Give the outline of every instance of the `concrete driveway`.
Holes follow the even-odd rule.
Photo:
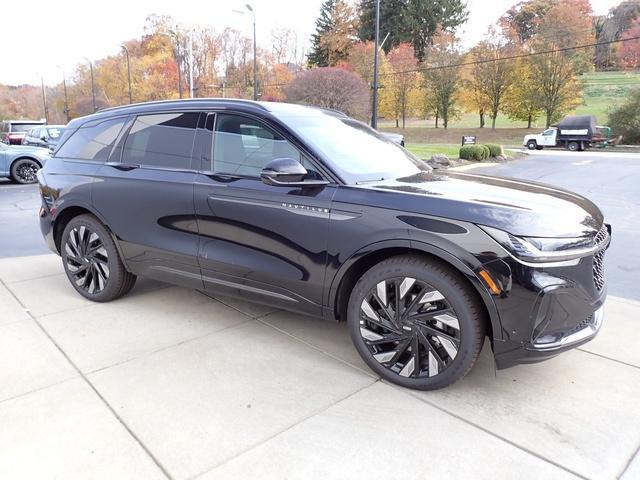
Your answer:
[[[198,292],[142,280],[129,296],[107,305],[88,302],[74,292],[63,273],[59,258],[52,255],[0,259],[0,479],[145,478],[205,479],[252,478],[399,478],[425,478],[441,475],[445,478],[573,478],[640,478],[640,356],[639,303],[611,297],[606,306],[606,324],[597,340],[545,363],[494,372],[490,351],[486,347],[477,366],[465,379],[446,390],[426,393],[401,389],[380,381],[357,357],[343,324],[329,323],[225,298],[210,298]]]
[[[610,295],[604,326],[596,340],[547,362],[495,372],[488,344],[471,374],[450,388],[436,392],[418,392],[402,389],[381,381],[362,363],[351,344],[344,324],[330,323],[226,298],[210,298],[205,294],[142,279],[128,296],[110,304],[88,303],[69,286],[58,257],[47,253],[39,233],[35,211],[38,207],[37,188],[0,184],[0,303],[0,479],[148,479],[259,479],[464,478],[545,478],[640,479],[640,302]],[[619,296],[640,299],[637,286],[639,258],[632,250],[636,235],[633,223],[640,197],[637,179],[640,162],[622,158],[603,164],[601,159],[548,156],[492,167],[491,173],[537,179],[566,186],[596,199],[614,225],[614,243],[608,256],[609,291]]]

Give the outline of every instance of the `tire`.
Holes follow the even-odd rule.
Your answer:
[[[536,150],[543,150],[543,147],[541,146],[536,146]]]
[[[580,147],[578,142],[569,142],[567,146],[568,150],[571,151],[579,151]]]
[[[35,160],[26,158],[16,160],[12,165],[10,173],[11,179],[17,183],[24,184],[31,184],[37,182],[36,174],[41,167]]]
[[[529,150],[533,150],[537,149],[537,142],[534,140],[529,140],[526,145]]]
[[[126,294],[133,288],[137,277],[126,270],[111,235],[100,221],[92,215],[84,214],[73,218],[66,226],[62,235],[60,248],[64,268],[70,282],[77,292],[88,299],[97,302],[107,302],[118,298]]]
[[[404,387],[422,390],[432,390],[445,387],[459,380],[472,368],[483,346],[486,328],[486,311],[472,288],[460,274],[442,262],[415,255],[404,255],[390,258],[371,268],[359,280],[352,291],[348,305],[347,320],[351,338],[358,352],[370,368],[384,379]],[[399,320],[394,313],[399,310],[406,317]],[[400,307],[396,307],[399,298]]]

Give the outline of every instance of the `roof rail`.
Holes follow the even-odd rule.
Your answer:
[[[192,103],[204,103],[210,101],[254,105],[268,112],[268,109],[259,102],[251,100],[232,98],[227,98],[205,97],[203,98],[173,99],[134,103],[104,108],[97,111],[96,113],[106,112],[119,109],[125,109],[131,107],[131,108],[150,105],[175,104],[194,102]]]

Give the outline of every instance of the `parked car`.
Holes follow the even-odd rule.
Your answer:
[[[404,136],[400,134],[389,132],[380,132],[383,136],[397,144],[403,147],[405,146]]]
[[[58,143],[66,127],[62,125],[47,125],[44,126],[33,128],[28,132],[22,142],[22,145],[28,145],[46,148],[50,150],[54,150]]]
[[[48,149],[26,146],[16,146],[0,143],[0,177],[9,177],[16,182],[24,184],[33,183],[37,182],[36,175],[37,171],[45,164],[50,152]]]
[[[545,185],[464,173],[434,173],[426,164],[364,124],[334,112],[296,105],[230,100],[197,99],[149,103],[108,109],[70,122],[57,151],[38,174],[42,197],[40,228],[50,248],[61,256],[68,280],[80,295],[101,303],[126,295],[139,275],[333,320],[346,320],[355,348],[372,370],[385,379],[409,388],[436,389],[452,383],[470,371],[488,335],[499,368],[546,359],[591,340],[601,328],[606,289],[602,264],[611,233],[598,207],[582,196]]]
[[[611,129],[606,126],[597,126],[595,116],[584,115],[580,116],[567,116],[556,125],[544,130],[541,134],[525,135],[522,146],[526,146],[529,150],[541,150],[546,147],[563,147],[571,151],[582,151],[592,146],[599,147],[612,146],[619,142],[621,138],[615,139],[611,137]]]
[[[46,124],[46,120],[3,120],[0,126],[1,141],[4,143],[14,145],[21,145],[28,131],[35,127],[41,126]]]

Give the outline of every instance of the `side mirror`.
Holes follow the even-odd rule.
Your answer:
[[[47,135],[45,134],[41,134],[40,137],[41,140],[46,141],[47,139]]]
[[[265,184],[275,186],[319,186],[328,184],[329,182],[322,180],[314,180],[310,179],[306,180],[304,178],[308,173],[306,169],[297,161],[290,158],[282,158],[272,160],[265,166],[261,172],[261,179]]]

